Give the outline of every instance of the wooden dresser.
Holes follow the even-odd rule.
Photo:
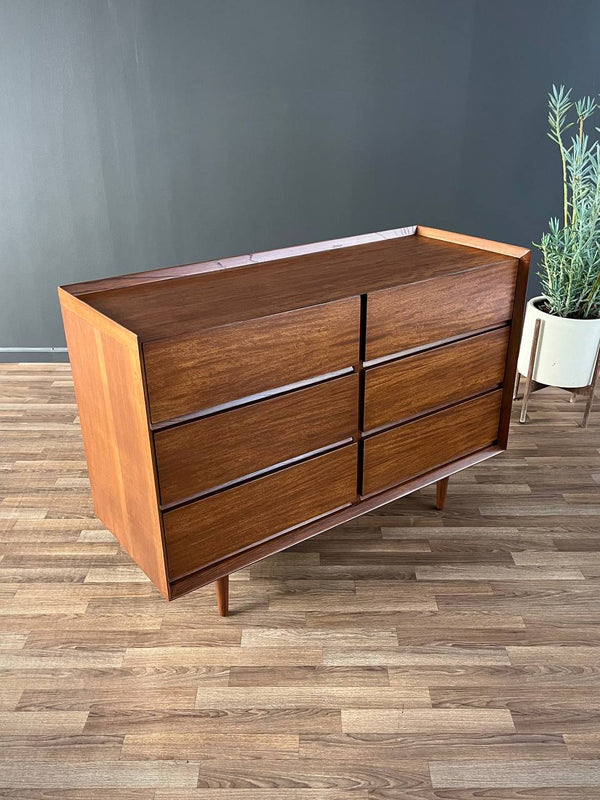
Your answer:
[[[227,576],[240,568],[431,483],[438,482],[438,507],[443,505],[448,475],[505,450],[530,254],[528,250],[418,226],[289,249],[165,269],[61,287],[59,293],[96,513],[168,600],[216,580],[220,612],[227,613]]]

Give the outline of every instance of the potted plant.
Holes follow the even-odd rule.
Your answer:
[[[586,97],[573,103],[570,98],[571,91],[553,86],[549,99],[549,136],[558,145],[562,162],[563,204],[562,220],[552,218],[537,247],[541,250],[542,259],[539,271],[543,295],[531,299],[527,304],[517,372],[528,375],[530,358],[536,320],[540,320],[538,340],[532,376],[532,380],[542,384],[572,389],[589,386],[592,382],[600,345],[600,142],[590,139],[584,129],[584,124],[600,107],[593,98]],[[575,124],[574,134],[566,141],[565,132]],[[576,120],[571,119],[574,110]]]

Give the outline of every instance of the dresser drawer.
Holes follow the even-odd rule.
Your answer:
[[[512,317],[513,297],[518,261],[510,262],[370,293],[367,302],[366,360],[372,360],[507,321]]]
[[[497,390],[483,396],[405,424],[366,439],[364,443],[364,472],[363,495],[368,495],[405,481],[491,444],[497,439],[502,392]]]
[[[353,444],[216,494],[163,514],[165,535],[170,578],[175,579],[222,558],[240,551],[333,510],[351,504],[356,498],[357,476],[357,445]]]
[[[367,369],[365,373],[365,394],[364,429],[368,430],[413,416],[434,408],[450,404],[494,388],[503,382],[507,347],[510,328],[506,327],[461,341],[405,357],[396,361]]]
[[[157,432],[154,437],[161,498],[162,504],[170,504],[302,455],[353,437],[356,433],[358,414],[358,377],[350,375],[228,411],[172,428]]]
[[[151,418],[154,423],[181,416],[336,371],[356,363],[359,355],[360,297],[354,297],[343,300],[223,326],[182,338],[150,342],[143,347],[148,395]]]

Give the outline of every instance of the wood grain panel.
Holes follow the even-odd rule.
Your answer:
[[[364,442],[364,477],[363,494],[368,495],[426,472],[466,454],[483,448],[493,443],[497,437],[501,397],[501,390],[496,391],[453,407],[375,435]]]
[[[544,760],[504,761],[500,762],[481,759],[478,760],[442,761],[432,761],[430,765],[432,783],[435,788],[466,789],[500,789],[504,788],[521,789],[547,787],[594,787],[600,792],[600,762],[587,760],[558,760],[553,763]],[[577,793],[572,798],[585,796]],[[527,797],[520,791],[518,796]]]
[[[154,438],[162,504],[167,504],[210,489],[301,455],[344,440],[355,435],[358,415],[358,379],[355,374],[270,399],[156,433]]]
[[[298,756],[299,735],[273,734],[251,734],[224,732],[220,733],[190,732],[191,733],[129,734],[124,737],[122,755],[125,760],[133,760],[154,758],[179,760],[208,759],[230,757],[237,760],[242,751],[245,758],[262,758],[268,755],[282,757]]]
[[[555,759],[568,757],[568,752],[561,736],[549,734],[544,736],[509,733],[474,733],[470,731],[446,733],[442,732],[424,733],[378,733],[364,734],[347,733],[326,735],[320,734],[303,734],[300,741],[300,752],[303,757],[310,758],[320,757],[334,760],[355,759],[361,763],[378,762],[384,760],[415,759],[493,759],[497,762],[512,759]],[[465,795],[446,795],[447,798],[464,800]],[[434,794],[429,796],[429,800],[434,800]],[[421,800],[428,800],[426,794]],[[435,800],[441,800],[441,794]]]
[[[520,347],[523,323],[531,253],[527,250],[519,259],[513,306],[513,315],[510,328],[510,335],[507,352],[505,373],[503,382],[504,386],[498,440],[498,444],[502,449],[506,449],[508,442],[508,437],[512,406],[518,354]]]
[[[416,235],[403,235],[403,230],[383,232],[370,241],[364,241],[370,237],[353,237],[333,243],[328,248],[316,245],[181,267],[75,285],[67,288],[95,308],[138,334],[143,342],[164,338],[166,321],[165,309],[168,309],[168,326],[172,336],[187,335],[201,330],[370,292],[387,287],[478,268],[490,264],[511,264],[511,258],[502,253]]]
[[[95,512],[164,595],[168,598],[168,589],[151,442],[148,427],[140,353],[137,338],[87,308],[76,299],[59,292],[81,423]],[[85,309],[83,316],[78,315],[79,305]],[[99,318],[90,322],[89,313]]]
[[[510,329],[506,327],[494,331],[368,369],[365,374],[365,396],[364,429],[367,430],[415,415],[430,409],[452,403],[493,388],[501,384],[504,376],[506,354]]]
[[[156,422],[184,415],[349,367],[357,362],[360,330],[360,298],[354,297],[340,301],[221,327],[180,339],[167,339],[145,345],[144,352],[149,400],[152,421]]]
[[[32,790],[45,787],[42,798],[78,798],[86,800],[109,796],[115,800],[123,800],[123,795],[116,794],[126,787],[138,786],[145,787],[187,787],[190,792],[197,785],[199,766],[197,762],[179,762],[143,760],[139,761],[106,761],[101,763],[80,761],[75,763],[36,762],[29,764],[26,771],[20,765],[0,762],[0,786],[15,788],[13,798],[29,798],[37,796]],[[150,794],[132,795],[137,800],[149,800]],[[55,794],[50,793],[51,788],[57,790]],[[133,800],[130,788],[129,800]]]
[[[370,293],[367,302],[366,360],[371,360],[505,322],[512,316],[514,290],[518,263],[517,259],[507,259],[504,263],[485,267],[466,273],[441,277]]]
[[[342,710],[342,732],[364,734],[373,733],[474,733],[489,734],[493,733],[508,734],[513,733],[515,729],[510,712],[506,709],[489,709],[485,708],[467,709],[440,709],[432,708],[414,709],[408,708],[366,709],[349,708]]]
[[[235,553],[327,512],[351,503],[356,496],[357,464],[357,445],[351,445],[209,497],[164,514],[164,520],[170,577],[176,578],[226,556]]]

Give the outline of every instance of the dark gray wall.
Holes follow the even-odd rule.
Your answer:
[[[454,192],[466,99],[472,5],[470,0],[403,2],[374,0],[31,0],[0,1],[0,111],[5,145],[0,151],[0,250],[2,261],[0,344],[6,346],[64,345],[55,288],[60,283],[411,224],[420,219],[441,224]]]
[[[562,194],[560,158],[557,147],[547,136],[547,93],[553,83],[573,87],[573,97],[600,93],[600,0],[503,0],[499,2],[477,2],[474,27],[475,34],[469,78],[468,103],[458,177],[460,189],[460,228],[477,235],[527,245],[533,240],[538,242],[550,216],[561,216]],[[538,255],[534,250],[529,296],[539,293],[539,281],[536,275]],[[589,133],[598,136],[591,125]],[[600,125],[600,113],[594,124]]]
[[[598,90],[595,46],[600,20],[600,4],[593,0],[560,5],[539,0],[497,3],[474,0],[105,0],[0,0],[0,344],[11,347],[64,346],[55,288],[60,283],[406,225],[419,222],[526,244],[538,234],[558,202],[558,167],[545,131],[545,93],[552,80],[573,83],[581,92]]]

